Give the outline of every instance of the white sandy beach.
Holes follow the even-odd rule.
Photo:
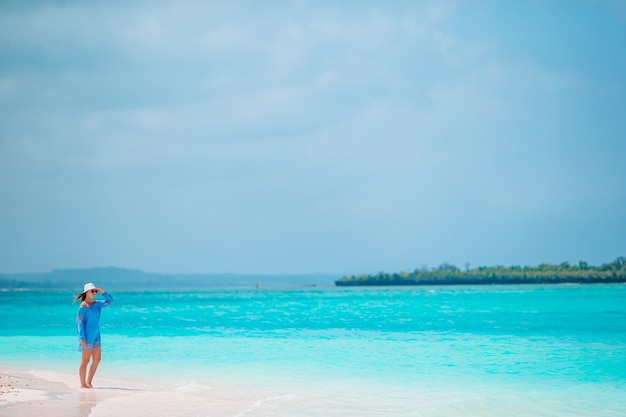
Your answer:
[[[77,375],[46,370],[8,370],[0,365],[0,415],[4,417],[24,417],[44,414],[48,417],[122,417],[139,413],[150,416],[163,416],[250,417],[287,416],[318,417],[327,416],[330,410],[337,417],[372,415],[388,415],[403,416],[414,415],[415,404],[406,404],[393,398],[378,398],[375,391],[357,400],[328,380],[328,385],[335,394],[330,397],[325,386],[305,391],[268,385],[252,387],[248,385],[235,386],[221,383],[191,382],[169,384],[163,381],[156,383],[99,377],[95,379],[93,389],[78,388]],[[422,405],[425,410],[431,408],[425,400]]]
[[[46,371],[7,370],[3,368],[0,372],[0,414],[4,417],[23,417],[44,414],[49,417],[98,417],[113,416],[118,417],[138,412],[151,416],[192,415],[215,416],[242,416],[268,411],[278,405],[293,400],[292,396],[285,394],[275,394],[259,395],[260,391],[252,393],[226,387],[217,388],[195,383],[176,386],[163,386],[102,378],[97,378],[98,386],[93,389],[83,389],[76,386],[76,376],[72,375]]]
[[[39,378],[30,373],[23,371],[3,369],[0,373],[0,414],[7,417],[31,416],[36,414],[44,414],[54,417],[81,415],[89,415],[77,413],[80,402],[79,390],[72,389],[63,382]]]

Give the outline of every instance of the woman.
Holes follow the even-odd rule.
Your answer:
[[[80,307],[78,311],[76,323],[79,342],[78,350],[82,352],[82,357],[79,369],[79,374],[82,388],[93,388],[91,384],[101,358],[101,343],[99,323],[101,309],[110,305],[113,301],[113,297],[107,292],[97,287],[92,283],[88,283],[84,285],[84,291],[76,296],[74,302],[81,300]],[[97,293],[102,294],[106,301],[98,301],[94,300]],[[90,360],[92,361],[87,378],[87,367]]]

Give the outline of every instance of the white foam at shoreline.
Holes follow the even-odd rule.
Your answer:
[[[59,382],[63,383],[69,387],[67,388],[75,388],[76,382],[78,380],[78,376],[49,370],[34,369],[27,372],[34,377],[43,380],[53,382]]]
[[[289,394],[287,395],[273,396],[261,399],[254,402],[250,407],[243,410],[236,414],[234,417],[242,417],[248,414],[256,409],[268,404],[273,404],[291,400],[295,399],[297,396]]]

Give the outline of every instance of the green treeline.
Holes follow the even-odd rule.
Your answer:
[[[361,286],[402,285],[445,285],[490,284],[546,284],[569,283],[626,283],[626,258],[618,257],[615,261],[597,266],[591,266],[582,261],[574,265],[566,262],[556,265],[545,263],[538,266],[509,266],[483,266],[471,269],[468,263],[464,272],[452,264],[445,263],[435,268],[429,269],[425,267],[409,272],[366,274],[355,276],[345,276],[335,282],[337,286]]]

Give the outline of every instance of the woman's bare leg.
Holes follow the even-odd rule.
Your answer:
[[[81,383],[81,387],[84,388],[90,388],[86,381],[86,376],[87,366],[92,356],[92,351],[82,351],[81,363],[80,364],[79,371],[79,375]]]
[[[89,375],[87,379],[86,383],[89,388],[92,388],[92,381],[93,379],[98,366],[101,360],[101,348],[94,348],[92,352],[92,361],[91,365],[89,369]]]

